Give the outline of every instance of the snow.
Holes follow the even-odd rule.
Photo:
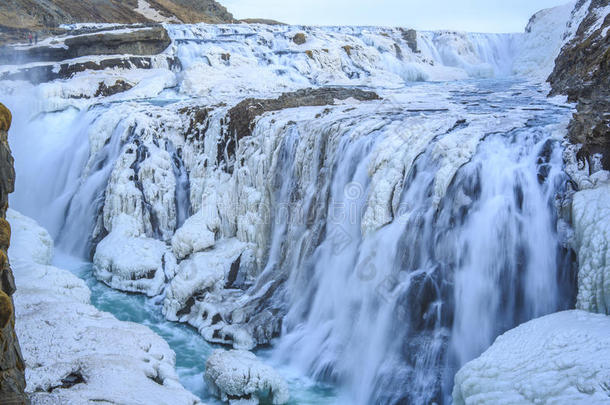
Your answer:
[[[604,315],[575,310],[557,313],[530,321],[498,337],[493,345],[478,358],[468,363],[456,374],[453,399],[455,405],[500,404],[610,404],[609,390],[610,366],[610,318]]]
[[[132,292],[142,292],[150,296],[155,296],[161,293],[165,285],[166,275],[173,276],[176,261],[172,254],[164,243],[155,239],[140,236],[133,230],[137,228],[132,218],[124,214],[120,214],[113,220],[113,230],[97,246],[93,260],[94,266],[94,273],[97,278],[112,287],[120,290]]]
[[[610,315],[610,184],[606,183],[594,188],[580,191],[573,195],[572,213],[574,232],[574,247],[578,257],[578,287],[577,308],[589,311]]]
[[[588,7],[588,1],[580,10],[580,14],[572,15],[576,1],[572,1],[564,5],[543,10],[535,14],[526,29],[526,33],[520,40],[519,48],[514,64],[513,70],[515,74],[531,78],[536,80],[545,81],[554,68],[554,62],[561,49],[574,35],[583,18]]]
[[[206,365],[205,379],[211,392],[222,400],[233,405],[242,404],[256,405],[260,400],[269,398],[273,405],[287,404],[290,398],[287,384],[276,371],[261,362],[250,352],[239,350],[215,350],[207,360]]]
[[[144,0],[138,0],[138,6],[134,10],[142,15],[148,19],[155,22],[170,23],[179,23],[181,22],[177,17],[173,16],[166,17],[159,13],[159,11],[151,7],[149,3]]]
[[[173,251],[177,259],[181,260],[187,257],[193,253],[201,252],[211,247],[215,244],[215,233],[218,232],[220,225],[220,218],[217,211],[216,202],[212,204],[206,204],[199,212],[187,219],[183,226],[176,231],[171,241]],[[215,199],[214,195],[210,194],[208,199]]]
[[[16,329],[26,364],[27,391],[33,404],[87,404],[98,401],[133,405],[162,404],[200,404],[199,400],[180,385],[175,370],[175,355],[166,342],[146,327],[133,323],[117,321],[111,314],[98,311],[89,302],[90,292],[84,282],[69,272],[49,265],[53,248],[51,239],[47,232],[30,219],[10,209],[7,214],[13,230],[12,241],[9,254],[17,284],[17,291],[15,295]],[[61,388],[72,376],[84,379],[70,387]]]

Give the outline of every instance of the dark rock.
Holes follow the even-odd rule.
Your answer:
[[[47,390],[47,392],[52,392],[56,389],[68,389],[78,384],[82,384],[86,382],[80,371],[75,371],[77,372],[73,372],[61,380],[61,384],[50,387]]]
[[[292,39],[295,44],[300,45],[305,44],[307,41],[306,35],[303,33],[297,33]]]
[[[552,89],[551,95],[566,94],[569,100],[577,103],[577,111],[569,126],[569,140],[576,144],[583,144],[579,154],[581,158],[591,161],[592,155],[601,154],[604,169],[610,169],[610,36],[602,33],[610,24],[610,15],[606,15],[600,27],[596,30],[588,34],[593,25],[600,17],[596,14],[597,9],[607,6],[607,0],[591,0],[587,15],[577,30],[575,38],[565,45],[555,62],[555,67],[549,79]],[[577,5],[577,9],[584,6],[585,2],[581,0]]]
[[[103,82],[101,82],[96,93],[95,92],[95,97],[103,96],[104,97],[110,96],[119,93],[127,91],[134,87],[132,85],[122,80],[117,80],[114,85],[108,86]]]
[[[412,51],[412,52],[419,53],[417,39],[417,34],[416,30],[412,29],[404,30],[406,29],[400,29],[402,36],[403,39],[407,44]]]
[[[283,94],[275,99],[246,99],[230,109],[228,114],[229,122],[227,135],[221,138],[218,150],[218,162],[225,161],[225,157],[229,159],[234,157],[236,146],[240,139],[251,135],[254,121],[257,117],[267,112],[306,106],[321,106],[334,104],[335,100],[344,100],[348,98],[352,98],[362,101],[380,100],[379,96],[373,92],[350,88],[319,88],[315,89],[305,89]]]

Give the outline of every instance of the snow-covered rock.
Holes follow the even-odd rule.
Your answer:
[[[206,205],[204,208],[194,215],[187,219],[182,227],[178,229],[172,238],[171,242],[173,251],[177,259],[181,260],[196,252],[201,252],[213,246],[215,242],[216,233],[220,225],[220,219],[217,211],[216,206]]]
[[[578,287],[577,308],[585,310],[610,315],[610,184],[602,184],[595,188],[579,191],[573,197],[572,213],[575,241],[575,247],[578,257]]]
[[[239,275],[239,270],[243,262],[252,261],[252,254],[248,249],[249,245],[232,238],[221,241],[209,251],[196,253],[181,262],[178,267],[175,276],[168,285],[164,302],[163,311],[168,320],[186,322],[197,328],[202,335],[209,341],[223,344],[230,344],[239,349],[251,349],[255,347],[256,343],[250,334],[243,328],[238,325],[234,325],[227,321],[231,312],[235,307],[235,299],[239,290],[231,290]]]
[[[454,405],[500,404],[610,404],[610,317],[602,315],[575,310],[557,313],[530,321],[498,337],[493,345],[478,358],[468,363],[456,374],[453,396]]]
[[[175,271],[176,261],[173,255],[165,243],[158,240],[141,236],[134,230],[138,228],[133,218],[121,213],[113,222],[113,231],[98,244],[94,257],[94,273],[97,278],[114,288],[131,292],[141,292],[151,296],[155,296],[161,293],[165,285],[166,277],[172,277]]]
[[[90,304],[90,291],[82,280],[67,271],[49,265],[52,255],[52,241],[47,232],[30,219],[10,210],[8,215],[13,227],[13,242],[9,250],[9,256],[15,273],[18,290],[15,295],[16,327],[26,364],[27,389],[33,404],[87,404],[99,402],[135,405],[162,404],[172,405],[177,404],[192,405],[201,402],[181,386],[175,371],[175,354],[164,340],[142,325],[119,321],[109,314],[99,311]]]
[[[267,399],[274,405],[284,404],[289,401],[290,396],[287,384],[275,370],[259,361],[253,353],[241,350],[215,350],[207,360],[206,365],[205,379],[211,392],[216,396],[233,405],[258,404],[260,400]]]

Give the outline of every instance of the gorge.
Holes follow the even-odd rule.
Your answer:
[[[609,403],[610,310],[610,179],[608,175],[608,3],[602,0],[582,0],[535,14],[523,34],[484,34],[371,27],[309,27],[255,24],[75,24],[63,27],[66,33],[31,46],[15,45],[0,50],[0,100],[13,113],[8,140],[15,159],[16,185],[7,215],[14,232],[8,253],[18,285],[15,297],[16,329],[23,351],[31,403],[216,403],[275,403],[314,404]],[[44,354],[37,333],[57,337],[62,344]],[[78,332],[66,333],[72,323],[81,325]],[[524,375],[520,360],[532,365]]]

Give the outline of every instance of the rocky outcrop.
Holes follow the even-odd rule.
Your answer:
[[[109,31],[92,34],[71,36],[64,39],[58,38],[56,44],[27,47],[5,47],[0,50],[0,60],[7,64],[16,64],[32,62],[42,62],[61,61],[85,56],[106,55],[153,55],[161,53],[170,45],[171,41],[167,32],[161,25],[124,31]]]
[[[335,100],[344,100],[351,98],[360,101],[380,100],[379,96],[374,92],[351,88],[318,88],[316,89],[305,89],[283,94],[275,99],[258,99],[250,98],[241,102],[229,110],[229,124],[228,128],[230,136],[224,137],[218,149],[218,161],[224,161],[225,157],[230,158],[234,155],[236,146],[240,139],[252,134],[254,120],[259,116],[267,112],[307,106],[321,106],[334,104]]]
[[[99,85],[99,87],[94,96],[97,97],[101,96],[106,97],[127,91],[134,87],[133,85],[123,80],[117,80],[115,83],[109,86],[102,82]]]
[[[610,17],[607,0],[592,0],[586,16],[578,28],[575,37],[564,47],[556,60],[555,69],[549,78],[552,88],[552,95],[566,94],[569,100],[577,103],[577,110],[569,126],[569,138],[573,143],[582,144],[578,159],[586,161],[591,168],[598,166],[595,161],[600,154],[603,168],[610,169],[610,36],[608,32],[610,25]],[[576,7],[577,11],[586,5],[586,0],[580,0]]]
[[[408,46],[412,51],[416,53],[420,51],[418,49],[417,36],[417,31],[413,29],[407,29],[409,30],[401,29],[402,39],[406,42]]]
[[[27,33],[33,31],[44,33],[53,33],[60,24],[86,23],[119,23],[124,24],[169,21],[189,23],[205,22],[210,23],[231,23],[235,20],[225,7],[213,0],[108,0],[104,1],[92,0],[8,0],[0,3],[0,42],[20,40],[23,42]]]
[[[7,251],[9,247],[11,231],[9,223],[5,219],[8,206],[8,195],[14,191],[14,184],[15,174],[13,166],[13,160],[7,138],[12,118],[9,110],[4,105],[0,104],[0,404],[24,404],[28,402],[24,393],[25,387],[25,376],[24,371],[25,367],[15,331],[15,325],[14,308],[12,296],[16,290],[13,274],[8,260]]]

